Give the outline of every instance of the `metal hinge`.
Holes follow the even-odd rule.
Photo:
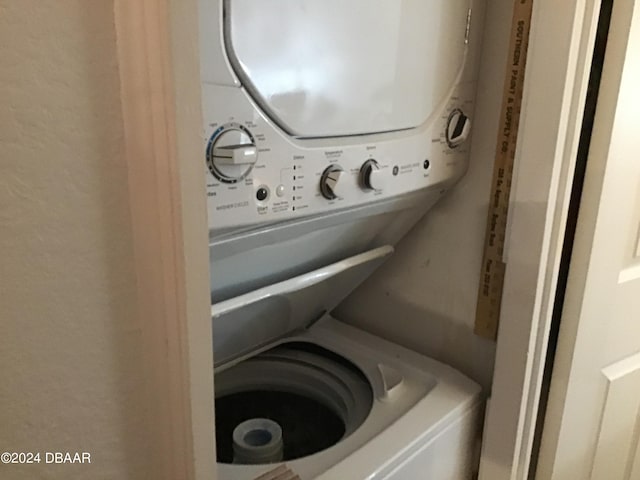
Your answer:
[[[471,26],[472,10],[471,7],[468,11],[465,32],[465,45],[469,43],[469,39]]]

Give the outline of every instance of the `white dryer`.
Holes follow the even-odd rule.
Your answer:
[[[483,3],[479,0],[200,0],[201,61],[210,240],[219,479],[256,479],[283,462],[302,479],[421,479],[456,480],[470,477],[480,418],[480,387],[450,368],[332,318],[331,310],[393,252],[393,246],[467,170]]]

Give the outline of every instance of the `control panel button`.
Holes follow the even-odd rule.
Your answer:
[[[207,162],[210,170],[215,177],[224,182],[229,183],[234,183],[243,179],[249,174],[256,162],[258,157],[258,151],[251,135],[243,126],[225,126],[211,138],[207,153]]]
[[[285,192],[285,188],[284,185],[278,185],[276,188],[276,194],[279,198],[280,197],[284,196]]]
[[[373,159],[370,159],[363,164],[360,170],[360,182],[363,189],[368,190],[382,190],[386,187],[385,183],[386,177],[385,172],[380,167],[377,161]]]
[[[263,201],[267,199],[269,195],[269,191],[266,187],[262,186],[261,185],[256,192],[256,197],[258,201]]]
[[[320,182],[320,191],[324,197],[330,200],[337,198],[341,196],[342,185],[341,178],[345,173],[341,167],[337,165],[332,165],[323,172]]]
[[[463,111],[459,109],[455,109],[449,117],[446,130],[446,141],[450,148],[455,148],[464,143],[469,138],[471,127],[471,119],[465,115]]]

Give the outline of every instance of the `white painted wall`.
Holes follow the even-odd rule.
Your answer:
[[[140,331],[137,323],[131,230],[115,39],[113,0],[0,0],[0,252],[0,451],[90,451],[92,465],[0,465],[0,477],[13,480],[43,478],[86,479],[142,479],[147,469],[144,392]]]
[[[477,293],[498,124],[513,2],[509,0],[492,0],[487,2],[484,42],[481,63],[470,167],[466,176],[412,231],[399,245],[395,256],[338,308],[337,316],[359,326],[451,365],[478,381],[486,389],[490,389],[495,350],[494,342],[475,336],[473,331]]]

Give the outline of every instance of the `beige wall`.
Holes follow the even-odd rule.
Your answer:
[[[140,328],[136,323],[131,232],[118,77],[112,0],[0,0],[0,252],[0,451],[88,451],[91,455],[92,465],[0,465],[0,478],[13,480],[42,478],[87,479],[143,479],[146,468],[143,387]]]
[[[492,172],[513,4],[512,0],[488,0],[487,4],[482,55],[469,170],[460,183],[442,200],[425,217],[399,245],[394,257],[348,299],[338,311],[340,318],[346,317],[353,323],[453,366],[480,383],[488,392],[492,378],[496,344],[473,334],[476,303]]]

